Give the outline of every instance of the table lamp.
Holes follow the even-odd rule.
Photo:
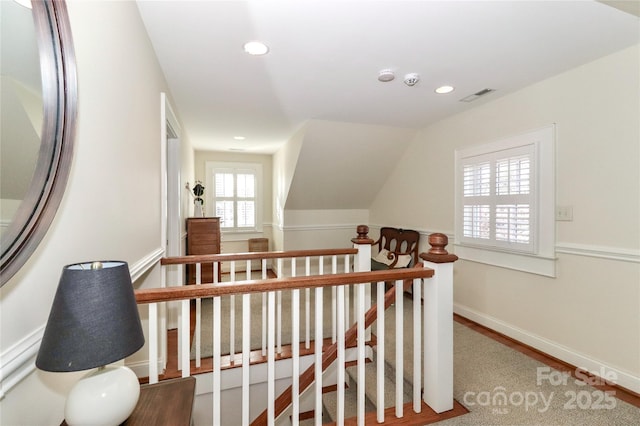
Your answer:
[[[82,377],[70,391],[65,406],[65,420],[70,425],[117,425],[125,421],[135,408],[140,392],[140,387],[136,375],[126,366],[107,366],[134,353],[144,345],[144,338],[127,262],[106,261],[75,264],[64,266],[35,365],[41,370],[55,372],[71,372],[99,368]]]

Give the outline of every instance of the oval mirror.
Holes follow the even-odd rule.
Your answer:
[[[1,37],[0,55],[1,99],[0,118],[1,122],[0,147],[1,174],[0,187],[0,286],[4,285],[28,259],[44,236],[60,203],[68,178],[72,157],[77,101],[77,87],[75,58],[65,2],[56,0],[28,2],[0,1]]]

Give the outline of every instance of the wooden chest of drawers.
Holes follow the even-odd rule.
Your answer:
[[[187,255],[216,254],[220,253],[220,243],[221,239],[220,232],[220,221],[218,217],[213,217],[209,218],[187,218]],[[201,271],[201,283],[213,283],[213,263],[202,264]],[[196,270],[195,265],[187,265],[187,284],[194,284],[196,281]],[[220,281],[220,268],[218,271],[218,281]]]

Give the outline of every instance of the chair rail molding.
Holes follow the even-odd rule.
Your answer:
[[[615,247],[601,246],[560,242],[556,244],[556,253],[569,254],[573,255],[590,257],[636,263],[640,263],[640,250],[636,249],[630,249]]]
[[[36,369],[35,364],[35,359],[37,355],[44,332],[45,324],[44,324],[29,334],[9,348],[0,355],[0,380],[1,384],[0,393],[0,400],[4,398],[7,393],[23,379]]]
[[[161,247],[158,247],[134,263],[129,266],[130,271],[131,279],[134,283],[145,273],[157,264],[164,255],[165,253],[165,249]]]

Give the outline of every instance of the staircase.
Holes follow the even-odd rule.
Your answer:
[[[403,384],[402,401],[403,405],[411,403],[413,392],[412,378],[413,360],[413,346],[411,338],[413,331],[413,325],[410,317],[413,309],[411,297],[405,297],[403,310],[405,329],[404,337],[403,366],[402,378]],[[382,403],[385,409],[396,407],[396,377],[395,338],[387,338],[384,345],[385,354],[384,359],[384,394]],[[378,352],[381,345],[375,345],[373,349],[373,358],[365,366],[365,380],[364,390],[366,399],[365,412],[374,413],[378,405],[377,400],[377,363],[379,356]],[[357,366],[353,365],[346,368],[347,388],[345,392],[345,419],[349,420],[357,415],[356,407],[357,403],[358,375]],[[323,424],[337,422],[337,395],[334,391],[325,393],[323,397],[323,403],[324,411]],[[391,305],[386,309],[385,336],[392,336],[395,329],[395,321],[396,305]],[[315,424],[315,419],[307,419],[299,423],[305,426]],[[372,304],[376,303],[374,297]]]
[[[322,418],[313,419],[314,424],[335,421],[340,424],[373,424],[378,423],[427,424],[436,412],[443,414],[453,408],[452,339],[452,267],[456,257],[445,252],[446,236],[428,240],[433,249],[419,255],[426,265],[384,271],[364,272],[370,260],[370,241],[360,234],[352,241],[357,248],[190,256],[161,259],[162,266],[195,264],[197,272],[202,264],[213,263],[215,267],[229,261],[233,272],[237,262],[246,262],[248,271],[252,260],[262,259],[262,280],[200,284],[197,277],[195,286],[164,286],[159,288],[136,290],[137,303],[149,307],[143,314],[149,317],[149,383],[156,383],[159,377],[156,366],[161,367],[162,346],[157,338],[165,303],[180,313],[177,343],[180,375],[186,377],[201,369],[199,339],[193,339],[196,350],[195,369],[190,357],[190,301],[213,300],[213,317],[206,320],[213,330],[213,356],[202,397],[211,398],[212,409],[206,411],[214,418],[206,424],[224,424],[219,417],[225,413],[241,416],[243,425],[286,424],[294,412],[293,424],[322,412]],[[323,330],[323,321],[333,321],[333,339],[320,350],[314,343],[310,350],[296,344],[287,349],[280,345],[281,315],[280,291],[292,291],[294,303],[291,307],[291,342],[299,342],[305,312],[309,331],[309,303],[301,310],[300,295],[314,288],[322,295],[322,289],[337,289],[332,303],[333,319],[317,314],[324,309],[322,303],[316,306],[315,330]],[[226,362],[220,344],[220,325],[228,322],[221,316],[220,299],[240,297],[243,315],[239,336],[243,337],[240,352],[233,351],[234,331],[239,324],[229,320],[231,350]],[[251,295],[262,295],[262,348],[259,361],[251,349]],[[285,258],[291,265],[289,273],[280,278],[268,279],[266,272],[266,261],[277,261],[278,271],[282,270]],[[424,309],[401,296],[413,283],[418,301],[424,288]],[[365,313],[361,307],[368,305],[368,283],[377,283],[377,303]],[[331,382],[318,379],[329,366],[335,369]],[[322,386],[336,384],[337,391],[320,394]],[[367,346],[368,333],[375,333],[375,349]],[[298,257],[305,259],[304,276],[299,275]],[[387,294],[383,294],[384,282],[397,283]],[[331,273],[323,273],[324,258],[330,262]],[[343,259],[344,273],[338,272],[338,259]],[[318,392],[304,393],[314,382]],[[312,408],[302,399],[312,395]],[[317,266],[317,274],[309,270],[314,261]],[[411,350],[415,340],[418,352]],[[386,326],[368,328],[378,323]],[[412,333],[412,324],[416,324],[416,332]],[[347,362],[358,359],[355,366]],[[413,317],[405,322],[403,315]]]

